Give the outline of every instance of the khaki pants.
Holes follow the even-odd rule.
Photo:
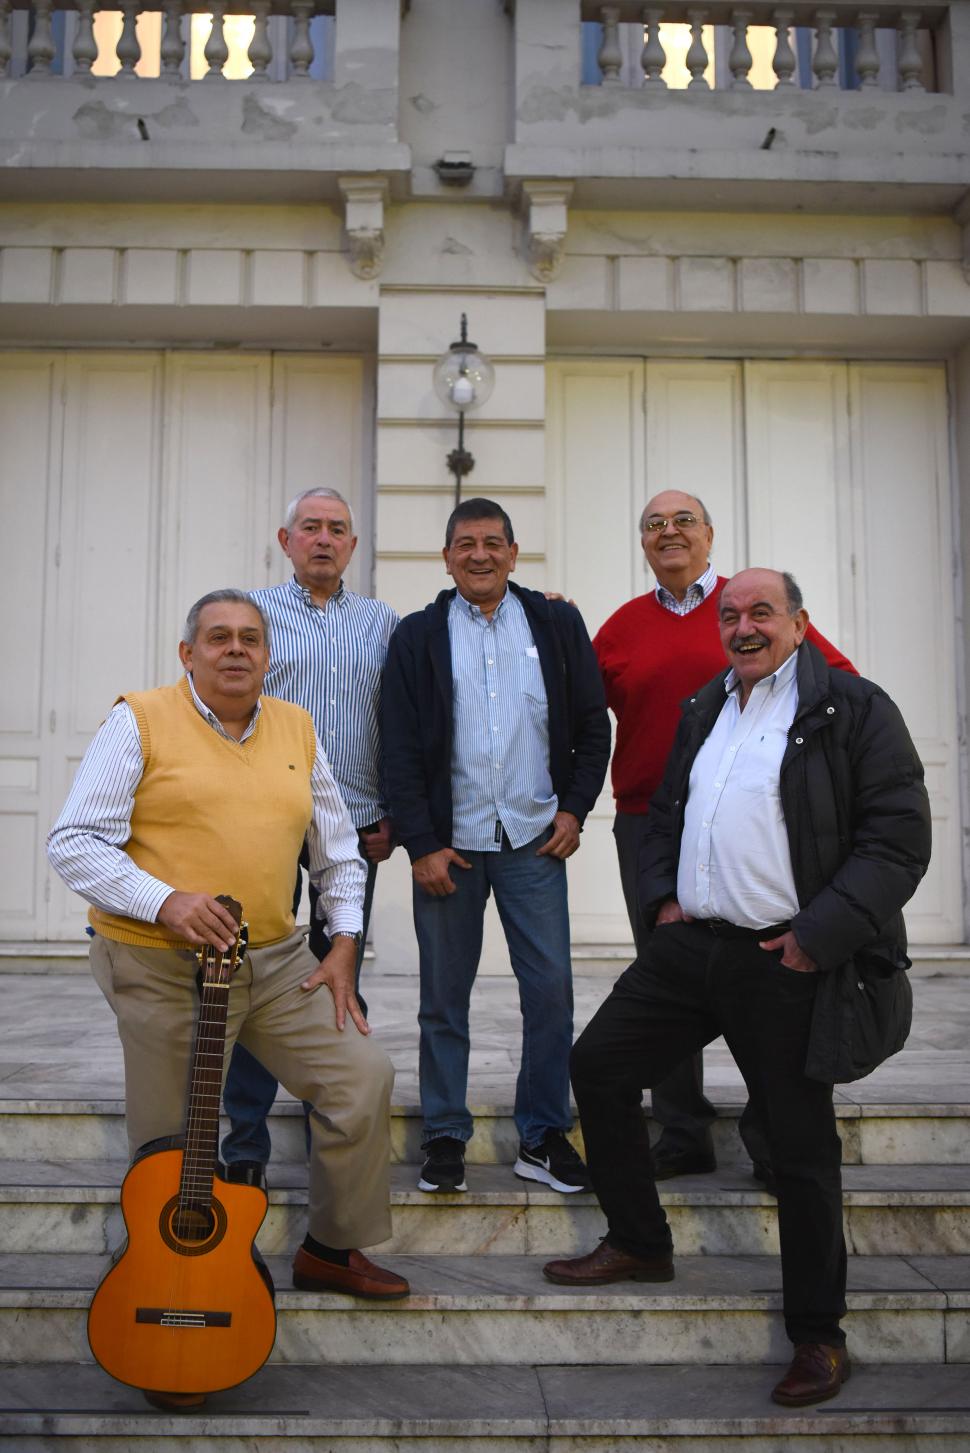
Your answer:
[[[299,931],[277,944],[249,950],[234,976],[229,994],[226,1066],[236,1037],[291,1093],[310,1103],[309,1231],[314,1238],[334,1248],[372,1246],[391,1235],[389,1203],[389,1104],[394,1072],[386,1053],[371,1038],[361,1035],[348,1017],[344,1031],[337,1031],[332,996],[325,986],[306,993],[299,985],[318,966]],[[116,1015],[125,1059],[127,1130],[132,1155],[149,1140],[183,1132],[198,1000],[195,982],[198,966],[194,953],[121,944],[98,936],[91,942],[91,972]]]

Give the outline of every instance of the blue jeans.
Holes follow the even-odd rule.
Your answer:
[[[550,856],[536,857],[536,850],[550,836],[548,831],[515,851],[506,842],[498,852],[462,852],[471,869],[450,868],[456,891],[445,897],[433,897],[414,885],[414,918],[420,957],[420,1044],[419,1077],[425,1141],[446,1135],[468,1142],[474,1130],[466,1102],[469,1047],[468,1013],[471,993],[480,960],[485,904],[493,891],[518,984],[523,1023],[522,1051],[515,1098],[515,1121],[522,1143],[533,1147],[548,1130],[568,1130],[572,1123],[569,1096],[568,1062],[572,1042],[573,1006],[565,862]]]
[[[270,1159],[271,1141],[267,1119],[277,1094],[278,1082],[238,1040],[233,1049],[229,1070],[223,1092],[223,1106],[232,1126],[222,1142],[222,1159],[226,1165],[240,1161],[251,1161],[266,1165]],[[363,934],[357,956],[355,986],[365,1017],[368,1008],[359,993],[359,986],[363,949],[373,898],[377,864],[368,862],[363,913]],[[311,919],[308,946],[317,959],[323,959],[331,947],[323,921],[316,917],[316,903],[319,895],[310,884],[310,907]],[[298,866],[293,908],[294,914],[299,907],[302,885],[300,871]],[[305,1131],[307,1154],[310,1150],[309,1105],[304,1101]],[[305,849],[300,861],[305,867]]]

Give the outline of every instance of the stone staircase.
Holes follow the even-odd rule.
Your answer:
[[[838,1399],[814,1409],[782,1411],[767,1396],[790,1352],[781,1327],[776,1207],[743,1165],[736,1125],[740,1096],[726,1085],[719,1094],[718,1172],[670,1182],[663,1192],[676,1243],[676,1280],[662,1285],[625,1284],[574,1292],[544,1282],[540,1266],[549,1256],[590,1249],[604,1228],[592,1197],[566,1198],[511,1175],[517,1140],[505,1100],[477,1107],[466,1193],[432,1198],[416,1190],[419,1130],[413,1083],[413,1037],[403,1014],[386,1038],[401,1069],[394,1117],[394,1237],[378,1255],[412,1280],[409,1300],[383,1305],[292,1291],[288,1261],[305,1228],[306,1183],[298,1106],[283,1100],[274,1111],[270,1211],[259,1240],[278,1288],[279,1333],[271,1362],[244,1386],[211,1397],[200,1413],[166,1417],[101,1372],[86,1349],[85,1316],[91,1292],[123,1234],[116,1194],[125,1169],[123,1107],[104,1035],[114,1029],[92,986],[75,977],[65,993],[74,1010],[76,1043],[89,1039],[87,1061],[63,1078],[19,1064],[12,1031],[0,1031],[0,1435],[9,1449],[176,1450],[425,1453],[436,1450],[578,1453],[671,1449],[678,1453],[816,1453],[970,1449],[970,1101],[961,1013],[970,1012],[970,986],[959,980],[946,996],[935,979],[914,986],[940,1022],[935,1045],[920,1040],[864,1086],[839,1091],[837,1112],[844,1146],[846,1227],[850,1253],[847,1329],[856,1372]],[[45,1031],[40,1019],[26,1031],[21,1057],[37,1052]],[[586,995],[592,1005],[603,993],[601,979]]]

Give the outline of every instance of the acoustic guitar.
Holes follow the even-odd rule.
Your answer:
[[[87,1330],[92,1353],[103,1369],[120,1381],[140,1389],[171,1394],[201,1394],[234,1386],[261,1368],[275,1342],[276,1319],[271,1278],[252,1244],[266,1213],[267,1197],[262,1188],[226,1182],[217,1155],[221,1091],[230,980],[245,951],[247,935],[239,903],[223,895],[218,898],[238,923],[235,943],[225,954],[208,945],[199,950],[201,1001],[194,1048],[185,1135],[151,1142],[133,1163],[122,1185],[121,1204],[128,1237],[126,1248],[97,1287],[89,1312]]]

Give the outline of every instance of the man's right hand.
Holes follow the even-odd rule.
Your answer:
[[[470,869],[472,865],[463,858],[452,848],[444,848],[418,858],[411,864],[414,881],[430,895],[439,897],[448,896],[456,891],[456,886],[450,877],[449,866],[452,863],[463,869]]]
[[[237,924],[225,907],[209,894],[173,891],[164,901],[158,911],[156,921],[170,929],[180,938],[194,945],[209,944],[224,952],[229,950],[236,938]]]
[[[670,899],[663,903],[657,915],[656,927],[678,922],[693,922],[692,917],[685,913],[676,899]]]

